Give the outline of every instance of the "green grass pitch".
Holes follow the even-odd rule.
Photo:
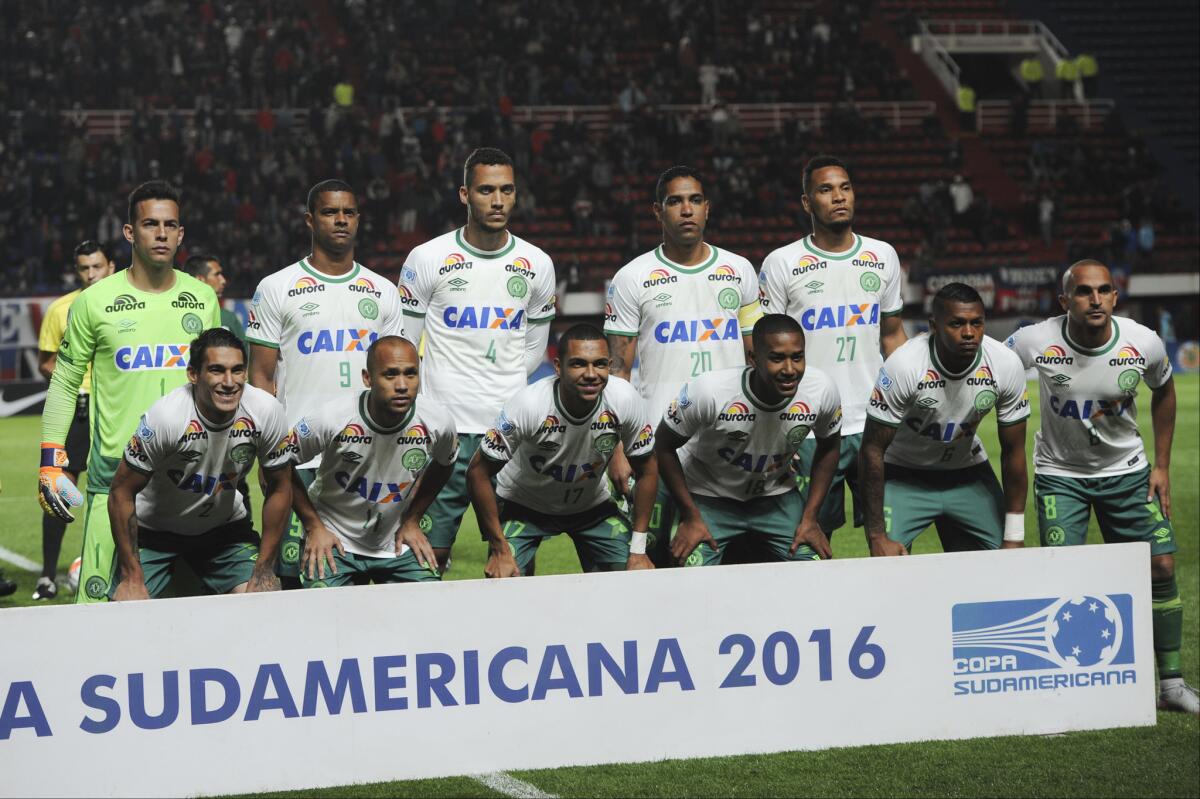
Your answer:
[[[1016,737],[849,748],[823,751],[518,772],[511,775],[558,796],[948,796],[1200,796],[1200,723],[1195,719],[1160,712],[1156,727],[1079,733],[1050,737]],[[1176,556],[1178,580],[1185,611],[1183,658],[1187,682],[1198,683],[1200,619],[1200,375],[1177,376],[1179,403],[1172,467],[1173,516],[1180,549]],[[33,561],[40,561],[40,512],[34,494],[39,420],[35,417],[0,418],[0,546]],[[293,796],[499,796],[473,779],[455,778],[356,786],[298,792]],[[486,554],[470,515],[458,539],[448,580],[480,578]],[[541,548],[537,568],[540,574],[575,572],[579,567],[569,540],[561,536]],[[0,599],[0,622],[5,608],[28,605],[37,576],[1,562],[0,567],[20,584],[16,595]],[[844,528],[834,539],[835,557],[863,557],[867,553],[861,532]],[[69,526],[59,568],[63,575],[80,548],[79,523]],[[939,551],[936,535],[928,533],[918,539],[913,553]],[[995,426],[988,423],[981,434],[995,462]],[[1032,433],[1037,427],[1036,383],[1030,386],[1033,409],[1028,447],[1032,455]],[[1036,546],[1036,522],[1031,505],[1026,514],[1029,539]],[[1148,398],[1143,391],[1143,428],[1150,448]],[[646,748],[653,749],[653,736],[646,737]],[[1100,541],[1093,521],[1092,541]],[[70,602],[64,591],[57,602]]]

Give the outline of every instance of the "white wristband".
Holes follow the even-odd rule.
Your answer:
[[[632,532],[629,549],[631,555],[644,555],[646,552],[648,532]]]
[[[1003,538],[1004,542],[1023,542],[1025,538],[1024,517],[1024,513],[1007,513],[1005,516],[1005,522]]]

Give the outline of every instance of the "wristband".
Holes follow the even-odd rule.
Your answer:
[[[632,532],[629,549],[631,555],[642,555],[646,554],[648,532]]]
[[[1006,513],[1003,538],[1004,542],[1023,542],[1025,538],[1024,519],[1024,513]]]

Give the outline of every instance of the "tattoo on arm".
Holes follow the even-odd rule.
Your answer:
[[[138,547],[138,527],[136,514],[136,510],[130,514],[126,523],[126,534],[133,550],[137,553]]]
[[[630,378],[636,345],[636,337],[613,335],[607,336],[610,353],[610,372],[625,379]]]

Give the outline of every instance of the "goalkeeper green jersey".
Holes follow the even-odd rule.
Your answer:
[[[147,293],[132,286],[126,269],[101,280],[81,293],[72,306],[43,413],[42,442],[63,443],[74,411],[75,399],[88,364],[92,363],[91,448],[88,464],[87,491],[107,493],[120,458],[142,415],[158,399],[187,381],[186,370],[189,345],[204,329],[220,326],[219,303],[212,288],[181,271],[175,271],[175,284],[163,293]]]

